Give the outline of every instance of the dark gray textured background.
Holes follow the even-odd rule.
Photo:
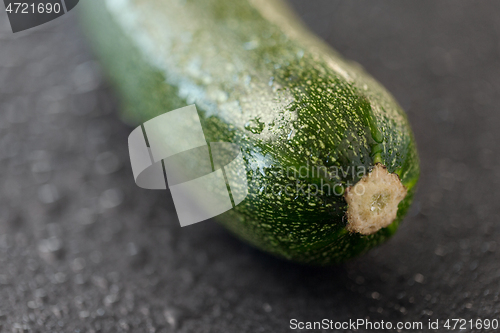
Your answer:
[[[212,221],[180,229],[167,192],[142,190],[134,185],[128,159],[127,137],[131,129],[117,118],[117,104],[74,21],[77,10],[45,25],[16,35],[11,33],[4,11],[0,15],[0,332],[73,332],[287,332],[290,318],[307,321],[325,318],[340,320],[363,318],[388,321],[423,321],[452,318],[500,318],[500,252],[499,195],[500,87],[500,2],[463,0],[394,1],[292,1],[307,24],[347,57],[359,62],[394,94],[408,113],[415,132],[421,157],[422,174],[415,206],[394,239],[357,260],[332,268],[309,268],[277,260],[240,242]]]

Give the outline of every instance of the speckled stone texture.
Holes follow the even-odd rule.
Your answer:
[[[302,321],[368,318],[373,321],[423,321],[452,318],[500,318],[500,205],[499,183],[500,99],[500,1],[445,0],[389,1],[293,0],[293,4],[308,25],[344,55],[360,63],[392,92],[408,113],[415,133],[422,161],[422,175],[414,207],[395,238],[364,256],[340,266],[320,269],[301,266],[275,259],[238,241],[212,220],[180,229],[168,192],[143,190],[134,184],[128,159],[127,137],[132,127],[122,123],[117,116],[118,105],[74,20],[78,6],[69,14],[40,27],[16,34],[10,32],[4,11],[0,13],[0,332],[204,332],[227,333],[288,332],[290,318]]]

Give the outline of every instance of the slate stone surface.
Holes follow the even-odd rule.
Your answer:
[[[118,105],[74,20],[78,9],[38,28],[12,35],[4,12],[0,13],[0,332],[24,332],[289,332],[289,320],[312,321],[326,318],[338,321],[367,318],[373,321],[440,321],[441,326],[447,318],[500,319],[500,191],[499,147],[500,103],[500,1],[445,0],[393,1],[293,0],[293,4],[308,25],[344,55],[360,63],[392,92],[408,113],[416,135],[422,162],[422,174],[416,201],[410,215],[394,238],[365,256],[340,266],[320,269],[301,266],[275,259],[238,241],[212,220],[180,229],[167,192],[142,190],[134,185],[128,159],[127,137],[132,128],[117,118]],[[465,332],[494,331],[466,328]]]

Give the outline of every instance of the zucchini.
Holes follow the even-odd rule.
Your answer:
[[[411,203],[419,173],[419,162],[414,138],[405,113],[390,94],[357,64],[347,61],[306,29],[283,2],[275,0],[87,0],[80,8],[83,25],[122,101],[123,117],[128,123],[138,125],[165,112],[195,103],[208,142],[233,142],[241,148],[247,172],[249,193],[246,199],[233,209],[217,217],[218,221],[242,239],[274,255],[301,263],[324,265],[340,262],[353,257],[384,241],[394,234]]]

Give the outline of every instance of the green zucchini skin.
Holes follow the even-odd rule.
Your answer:
[[[123,105],[123,118],[134,126],[170,110],[196,103],[208,142],[233,142],[241,147],[247,168],[249,195],[239,206],[219,216],[217,220],[242,239],[274,255],[301,263],[324,265],[338,263],[358,255],[384,241],[394,234],[411,203],[419,175],[419,162],[414,138],[405,113],[390,94],[356,64],[345,60],[306,29],[282,2],[273,0],[88,0],[81,4],[82,23],[96,51],[119,94]],[[370,170],[378,161],[386,166],[389,172],[398,174],[408,193],[398,207],[397,218],[393,223],[370,236],[346,231],[346,201],[339,190],[360,181],[359,170]],[[339,178],[313,172],[322,168],[351,171]],[[297,182],[307,190],[272,191]],[[285,169],[298,171],[304,166],[309,170],[299,179]],[[307,193],[313,183],[324,189],[317,194]],[[326,183],[338,191],[328,193]]]

